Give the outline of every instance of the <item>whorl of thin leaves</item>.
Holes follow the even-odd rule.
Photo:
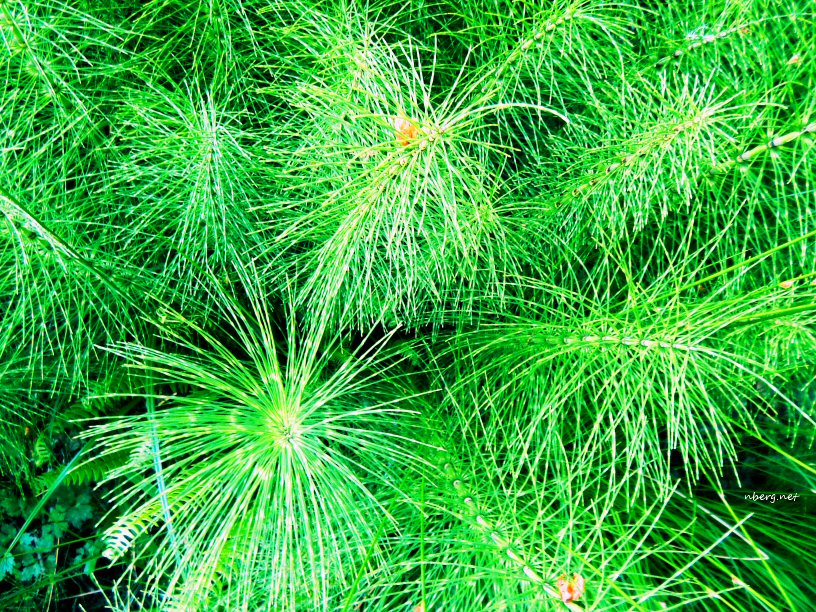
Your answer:
[[[496,104],[493,91],[483,91],[484,81],[463,82],[461,72],[449,89],[440,94],[434,90],[434,66],[424,66],[412,45],[387,46],[384,40],[372,35],[361,43],[353,40],[334,52],[330,68],[291,91],[292,106],[298,111],[292,123],[281,127],[297,142],[297,149],[284,157],[270,149],[272,160],[279,159],[285,176],[297,180],[279,202],[266,207],[274,224],[283,226],[270,249],[295,254],[289,267],[305,278],[298,300],[316,315],[362,327],[382,317],[390,325],[427,320],[438,322],[442,309],[459,309],[470,303],[473,294],[485,292],[501,295],[504,276],[516,266],[506,255],[503,221],[491,203],[502,189],[496,179],[505,151],[487,141],[485,128],[495,115],[515,104]]]
[[[113,243],[137,263],[163,270],[165,284],[180,284],[179,293],[194,293],[204,280],[200,270],[210,268],[222,273],[233,259],[233,253],[247,250],[252,242],[252,225],[247,210],[261,199],[255,180],[261,177],[259,169],[254,175],[250,170],[258,162],[257,153],[248,144],[253,136],[242,127],[247,112],[231,109],[232,93],[217,86],[207,88],[189,84],[171,89],[156,86],[125,91],[114,122],[114,136],[117,146],[108,188],[127,207],[111,211],[110,224],[119,229]]]
[[[109,271],[110,262],[92,261],[95,245],[90,244],[74,247],[45,226],[23,206],[0,191],[0,260],[6,271],[0,290],[4,303],[3,313],[5,342],[2,351],[9,363],[27,361],[28,372],[21,374],[21,380],[28,379],[31,386],[43,390],[52,390],[66,383],[70,389],[87,380],[92,360],[100,358],[91,343],[122,339],[132,324],[125,312],[130,303],[127,285],[119,278],[114,278]]]
[[[100,157],[96,148],[104,138],[96,111],[94,94],[103,83],[114,51],[124,60],[128,56],[116,48],[123,30],[59,2],[5,2],[0,5],[0,40],[4,51],[0,65],[3,93],[0,103],[0,233],[0,300],[3,304],[4,343],[0,352],[9,363],[27,362],[28,372],[20,374],[21,382],[39,390],[52,390],[66,383],[72,391],[87,380],[89,371],[106,360],[93,364],[94,343],[119,338],[128,325],[122,313],[124,288],[107,277],[114,256],[102,246],[107,229],[92,218],[88,197]]]
[[[579,602],[569,602],[566,608],[574,612],[592,609],[631,610],[647,599],[668,602],[679,585],[635,580],[624,584],[619,581],[621,575],[639,576],[651,555],[674,555],[667,547],[642,548],[643,542],[651,540],[673,491],[649,500],[633,500],[632,520],[621,523],[606,516],[622,484],[609,485],[609,475],[615,471],[612,462],[592,472],[594,480],[583,478],[582,460],[571,464],[568,474],[555,479],[537,464],[541,452],[563,453],[563,449],[540,449],[519,461],[517,453],[508,453],[506,444],[484,429],[482,417],[492,406],[473,406],[474,398],[461,395],[462,404],[452,397],[432,419],[439,429],[433,435],[434,444],[426,448],[426,479],[411,483],[410,491],[416,507],[404,507],[405,522],[420,522],[418,533],[385,534],[380,541],[394,560],[392,574],[373,577],[371,586],[355,595],[353,600],[374,610],[391,610],[401,601],[421,601],[429,608],[447,606],[457,609],[497,606],[507,609],[565,610],[556,585],[558,576],[580,574],[593,586]],[[423,576],[418,584],[408,577],[418,572]],[[505,432],[509,436],[519,434],[510,424]]]
[[[465,28],[450,35],[479,57],[479,64],[485,72],[486,88],[494,89],[497,102],[512,101],[559,109],[570,117],[592,112],[603,112],[603,94],[596,92],[596,88],[603,90],[607,80],[619,84],[626,65],[633,60],[630,35],[639,25],[634,20],[635,13],[624,6],[580,0],[555,2],[548,6],[533,2],[514,2],[498,12],[465,3],[460,9]],[[562,126],[546,114],[518,106],[497,117],[500,134],[495,136],[516,146],[520,156],[547,155],[547,139]],[[584,129],[579,123],[571,133],[574,137]],[[606,53],[597,54],[598,44],[607,46]]]
[[[243,287],[251,299],[251,310],[245,310],[226,292],[215,293],[226,323],[217,336],[178,315],[167,314],[179,331],[163,328],[171,344],[164,350],[141,345],[122,345],[113,350],[159,382],[183,383],[192,390],[185,395],[149,397],[157,403],[154,416],[125,417],[89,430],[103,456],[128,452],[131,459],[110,474],[125,481],[114,499],[119,516],[107,531],[109,556],[117,560],[128,548],[143,557],[142,578],[163,591],[166,605],[194,607],[202,605],[199,596],[220,572],[225,575],[231,609],[326,609],[350,579],[349,572],[364,554],[376,523],[386,512],[372,493],[378,488],[394,486],[384,477],[411,457],[411,407],[405,402],[395,402],[383,384],[366,371],[377,362],[374,353],[345,358],[333,366],[328,360],[329,341],[322,343],[318,332],[301,340],[291,328],[282,342],[256,285]],[[236,357],[226,343],[240,347],[245,357]],[[195,333],[201,340],[194,343],[178,333]]]
[[[725,464],[735,466],[738,432],[757,430],[756,409],[776,415],[775,399],[781,401],[792,418],[804,417],[813,425],[813,418],[796,407],[776,386],[785,370],[812,366],[814,299],[812,288],[800,286],[797,295],[774,286],[754,293],[748,300],[718,301],[716,293],[701,299],[660,299],[659,295],[631,294],[629,300],[607,309],[563,292],[554,297],[546,287],[538,294],[541,301],[523,304],[519,318],[460,335],[452,341],[455,386],[481,385],[476,393],[486,396],[491,408],[483,417],[505,446],[523,454],[564,446],[570,448],[569,455],[584,465],[606,460],[612,453],[621,476],[629,502],[637,495],[652,495],[643,489],[646,479],[665,487],[670,477],[669,451],[678,451],[692,481],[702,472],[714,478]],[[542,469],[559,471],[564,467],[561,457],[541,456]],[[565,305],[556,310],[542,306],[555,297]],[[473,372],[460,370],[463,359],[474,359]],[[771,390],[770,398],[755,391],[758,387]],[[782,337],[791,343],[780,351]]]

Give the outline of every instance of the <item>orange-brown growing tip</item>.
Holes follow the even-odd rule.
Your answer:
[[[414,607],[414,612],[426,612],[426,609],[424,603],[420,603]]]
[[[584,593],[585,587],[585,581],[579,574],[575,573],[569,581],[565,575],[562,575],[557,582],[557,587],[560,593],[563,603],[569,603],[581,598]]]
[[[392,123],[397,133],[397,139],[400,144],[404,146],[408,145],[412,139],[415,139],[419,133],[417,127],[407,119],[400,117],[393,117]]]

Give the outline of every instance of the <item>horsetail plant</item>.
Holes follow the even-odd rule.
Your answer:
[[[816,592],[806,577],[815,573],[816,415],[816,167],[816,11],[809,0],[539,1],[464,0],[460,2],[192,0],[0,0],[0,493],[0,608],[111,610],[393,612],[748,610],[809,611]],[[52,501],[92,482],[96,496],[70,522]]]

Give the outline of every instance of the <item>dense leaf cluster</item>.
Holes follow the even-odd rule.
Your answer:
[[[95,517],[99,537],[74,555],[111,610],[445,610],[809,610],[816,593],[805,577],[816,571],[814,417],[816,346],[816,11],[807,0],[513,1],[147,0],[104,1],[0,0],[0,449],[4,513],[0,518],[0,607],[48,585],[42,605],[71,606],[54,558],[60,539]],[[765,503],[756,494],[797,494],[796,501]],[[52,453],[76,429],[75,453]]]

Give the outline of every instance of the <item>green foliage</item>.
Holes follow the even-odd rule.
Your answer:
[[[75,535],[94,515],[91,493],[88,488],[62,487],[45,508],[41,510],[18,538],[18,531],[23,525],[23,521],[37,511],[36,500],[19,497],[11,490],[2,491],[0,513],[0,547],[4,552],[0,566],[0,581],[30,583],[44,578],[55,573],[60,552],[65,555]],[[83,564],[92,557],[93,545],[87,545],[77,551],[75,561]],[[11,546],[15,539],[17,543]]]
[[[249,570],[254,575],[253,588],[231,594],[231,606],[284,608],[308,602],[315,608],[343,581],[344,567],[351,566],[370,538],[371,522],[383,512],[371,488],[389,485],[382,479],[412,456],[402,447],[415,435],[410,423],[414,411],[393,400],[398,394],[372,377],[372,367],[381,375],[386,372],[372,351],[330,362],[330,343],[321,343],[319,330],[300,340],[292,327],[282,347],[258,286],[242,286],[251,308],[246,311],[231,293],[220,291],[213,296],[221,311],[223,340],[185,321],[180,313],[168,314],[198,334],[196,343],[164,326],[163,331],[173,349],[160,350],[140,345],[126,345],[112,349],[161,382],[186,384],[192,391],[182,396],[147,396],[147,403],[158,402],[156,412],[97,426],[87,431],[104,457],[126,453],[129,461],[109,474],[124,485],[115,494],[113,508],[126,509],[106,532],[106,556],[116,561],[145,533],[159,546],[144,563],[170,581],[165,593],[166,606],[181,609],[200,608],[208,586],[219,573],[231,582]],[[246,356],[240,361],[227,349],[227,338]]]
[[[462,2],[183,0],[66,3],[53,0],[0,0],[0,313],[0,581],[10,587],[0,606],[58,606],[78,584],[100,595],[85,610],[415,610],[809,610],[816,594],[804,577],[816,573],[812,515],[816,475],[816,227],[814,145],[816,134],[816,11],[807,0],[690,0],[652,2],[466,0]]]

